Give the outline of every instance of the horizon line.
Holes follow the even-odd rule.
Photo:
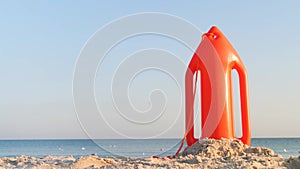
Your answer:
[[[46,140],[149,140],[166,139],[181,139],[183,138],[173,137],[167,137],[165,138],[136,138],[138,139],[130,138],[93,138],[95,139],[87,138],[19,138],[21,139],[15,138],[0,138],[0,141],[22,141],[39,140],[41,141]],[[276,139],[293,138],[300,138],[300,136],[257,136],[255,137],[251,137],[251,139]]]

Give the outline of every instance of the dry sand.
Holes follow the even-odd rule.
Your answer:
[[[164,158],[145,158],[141,159],[137,158],[101,158],[97,156],[87,156],[76,159],[71,156],[47,156],[40,158],[25,156],[21,156],[13,158],[7,158],[5,157],[0,159],[0,168],[68,168],[72,169],[79,168],[222,168],[226,169],[237,168],[245,169],[272,168],[285,168],[300,169],[300,155],[298,158],[292,157],[285,159],[280,155],[274,153],[274,151],[270,149],[262,147],[250,147],[237,140],[221,139],[223,140],[204,139],[187,148],[179,155],[172,159]]]

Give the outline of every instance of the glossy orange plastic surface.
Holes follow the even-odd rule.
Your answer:
[[[239,76],[241,110],[242,128],[242,137],[238,138],[244,143],[250,145],[251,130],[250,129],[249,106],[247,76],[246,70],[239,56],[233,47],[224,35],[217,27],[213,26],[209,31],[202,36],[202,40],[194,54],[189,64],[186,74],[186,121],[186,133],[185,138],[189,147],[199,139],[194,137],[194,105],[196,84],[195,82],[194,75],[198,70],[201,75],[200,83],[201,93],[201,109],[200,113],[201,117],[201,138],[212,138],[216,139],[227,138],[236,138],[234,128],[234,120],[232,88],[232,70],[235,69]]]

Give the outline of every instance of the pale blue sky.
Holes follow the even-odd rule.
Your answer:
[[[184,3],[179,1],[110,1],[105,3],[100,1],[5,1],[0,1],[0,75],[1,79],[0,90],[0,139],[35,138],[86,138],[77,121],[72,101],[72,79],[75,63],[81,49],[90,36],[106,24],[113,20],[123,16],[141,12],[162,12],[182,17],[198,27],[201,31],[206,31],[213,25],[217,25],[229,39],[237,50],[248,70],[253,137],[300,136],[300,106],[299,102],[300,88],[300,41],[300,24],[299,19],[300,13],[298,1],[253,1],[249,3],[235,1],[203,2],[188,1]],[[173,132],[168,137],[181,137],[182,133]],[[186,56],[183,60],[189,60],[190,56]]]

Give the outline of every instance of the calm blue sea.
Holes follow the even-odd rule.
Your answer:
[[[170,155],[174,155],[180,143],[180,139],[149,139],[145,140],[115,139],[103,139],[91,141],[93,140],[0,140],[0,157],[8,157],[22,155],[26,155],[39,157],[49,155],[61,156],[72,155],[77,158],[80,156],[87,155],[96,154],[100,156],[115,156],[138,157],[148,157],[154,155],[165,156]],[[251,142],[252,146],[262,146],[272,148],[277,153],[281,154],[285,157],[292,156],[298,156],[300,149],[300,138],[253,138]]]

